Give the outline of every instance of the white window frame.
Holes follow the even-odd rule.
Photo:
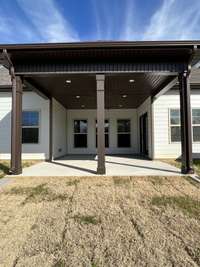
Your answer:
[[[170,108],[168,112],[169,129],[169,139],[171,144],[179,144],[182,142],[180,141],[175,142],[171,140],[171,127],[181,127],[181,117],[180,120],[180,124],[178,125],[171,124],[171,110],[179,110],[180,113],[180,108],[176,107],[178,108],[175,107],[174,108]],[[200,128],[200,124],[193,124],[193,110],[200,110],[200,108],[191,108],[191,116],[192,132],[192,143],[196,143],[194,144],[200,143],[200,141],[194,141],[194,139],[193,130],[195,126],[197,127],[199,126]]]
[[[192,139],[193,143],[197,144],[200,143],[200,139],[199,141],[194,141],[194,134],[193,133],[194,127],[200,127],[200,124],[193,124],[193,110],[200,110],[200,108],[199,108],[195,107],[197,108],[192,108],[192,115],[191,113],[192,119]]]
[[[88,119],[82,118],[83,119],[78,118],[74,118],[73,121],[73,128],[72,126],[73,132],[73,148],[76,149],[87,149],[88,147]],[[76,121],[86,121],[87,123],[87,131],[86,133],[75,133],[74,128],[74,122]],[[85,134],[87,138],[86,141],[87,139],[87,146],[85,147],[75,147],[75,140],[74,136],[76,135],[80,135],[81,134],[83,135],[84,134]]]
[[[171,110],[178,110],[180,113],[180,108],[176,107],[172,107],[174,108],[169,108],[168,113],[169,128],[169,143],[172,144],[179,144],[182,142],[180,141],[172,141],[171,136],[171,128],[174,127],[181,127],[181,121],[180,119],[180,124],[174,125],[176,124],[171,124]]]
[[[132,140],[131,136],[132,138],[131,131],[131,118],[117,118],[116,123],[116,128],[117,126],[116,130],[117,136],[117,141],[116,139],[117,143],[117,148],[120,149],[130,149],[132,146],[132,142],[131,138]],[[128,147],[119,147],[118,144],[118,134],[129,134],[130,136],[130,146]],[[129,120],[130,122],[130,132],[118,132],[118,121],[120,120]]]
[[[22,142],[23,147],[25,145],[39,145],[41,142],[40,143],[41,139],[41,110],[37,110],[29,109],[31,110],[27,109],[23,109],[25,110],[22,110],[22,115],[23,117],[23,112],[37,112],[38,114],[38,126],[23,126],[22,124],[22,129],[25,128],[38,128],[38,142],[36,143],[24,143]]]

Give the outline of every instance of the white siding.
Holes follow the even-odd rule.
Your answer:
[[[53,158],[57,158],[62,156],[66,154],[67,152],[67,130],[66,126],[67,120],[67,111],[59,102],[54,99],[53,100]]]
[[[154,158],[175,158],[180,157],[181,153],[181,143],[170,143],[169,118],[169,110],[172,108],[180,108],[180,104],[179,93],[178,91],[170,91],[156,100],[153,105],[154,107],[154,114],[153,118],[154,124]],[[200,108],[200,90],[193,90],[191,96],[191,104],[192,108]],[[193,143],[193,152],[195,157],[199,157],[200,149],[200,143]]]
[[[23,110],[35,110],[40,112],[40,127],[39,144],[22,144],[22,159],[48,159],[49,153],[49,101],[42,98],[36,94],[32,92],[23,92]],[[0,159],[9,159],[10,157],[11,123],[11,93],[0,93]]]
[[[152,142],[152,112],[151,97],[149,97],[139,106],[137,110],[138,118],[138,143],[140,142],[139,127],[139,123],[140,116],[146,113],[148,114],[148,149],[149,155],[147,155],[151,158],[153,157]]]
[[[108,149],[106,149],[106,153],[113,154],[115,153],[120,154],[138,153],[137,130],[137,109],[113,109],[111,110],[105,110],[105,119],[108,119],[110,124],[109,133],[109,145],[110,145]],[[67,122],[68,136],[67,134],[68,152],[70,154],[96,154],[95,141],[95,130],[96,110],[67,110]],[[88,119],[88,147],[83,149],[78,148],[74,148],[73,131],[73,121],[76,119]],[[117,119],[123,119],[131,119],[131,148],[117,148]]]

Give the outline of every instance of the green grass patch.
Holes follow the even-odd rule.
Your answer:
[[[64,261],[60,260],[54,264],[53,267],[65,267],[66,265]]]
[[[10,160],[0,160],[0,178],[4,177],[4,176],[9,174],[10,166]],[[29,167],[37,163],[42,162],[39,160],[23,160],[22,163],[22,168]]]
[[[81,181],[77,180],[72,180],[70,181],[69,181],[66,183],[68,187],[69,186],[77,186],[77,184]]]
[[[95,216],[88,216],[90,215],[86,216],[80,215],[76,215],[73,217],[77,222],[88,225],[91,224],[96,225],[100,223],[100,219],[99,221],[96,217],[95,219]]]
[[[126,185],[126,186],[130,184],[130,179],[121,177],[113,177],[113,179],[114,185],[118,186],[122,186]]]
[[[41,184],[35,187],[15,187],[8,191],[8,194],[15,195],[24,195],[26,196],[22,204],[25,204],[29,202],[33,202],[50,201],[54,201],[58,200],[63,201],[67,199],[69,197],[65,194],[56,194],[46,187],[46,184]]]
[[[200,159],[194,159],[193,162],[194,168],[198,175],[200,175]]]
[[[165,207],[169,206],[173,208],[177,208],[181,210],[184,214],[188,215],[197,219],[200,219],[200,201],[194,199],[188,196],[166,196],[158,197],[160,196],[156,196],[152,198],[151,203],[153,205]]]
[[[172,165],[180,169],[181,167],[181,159],[163,159],[165,160],[160,160],[162,161]],[[193,167],[195,171],[199,176],[200,174],[200,159],[193,159]]]

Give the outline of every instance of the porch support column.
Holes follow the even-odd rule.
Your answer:
[[[105,146],[104,127],[104,117],[105,119],[104,111],[105,113],[104,106],[104,101],[105,103],[104,97],[105,79],[105,75],[96,75],[97,89],[97,153],[98,157],[97,174],[105,174],[106,170],[105,169]]]
[[[20,76],[15,76],[13,67],[11,67],[10,73],[11,71],[12,87],[12,103],[11,124],[11,166],[10,173],[15,175],[23,173],[22,172],[21,156],[22,152],[22,91],[23,93],[22,85],[22,81]]]
[[[48,161],[51,162],[53,158],[53,100],[51,96],[49,99],[49,157]]]
[[[194,171],[192,165],[192,131],[191,114],[191,110],[190,89],[189,76],[189,72],[188,70],[181,73],[179,75],[179,79],[180,99],[180,106],[181,126],[181,139],[182,159],[182,173],[185,174],[190,174],[194,173]]]

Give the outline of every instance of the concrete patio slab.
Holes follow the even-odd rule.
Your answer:
[[[90,156],[82,155],[70,155],[57,160],[55,160],[52,162],[42,162],[37,164],[30,167],[24,168],[21,176],[92,176],[96,175],[97,161],[97,156],[88,155]],[[181,175],[180,170],[175,167],[163,162],[159,161],[155,161],[133,157],[134,156],[115,156],[106,156],[106,175],[109,176],[177,176]]]

